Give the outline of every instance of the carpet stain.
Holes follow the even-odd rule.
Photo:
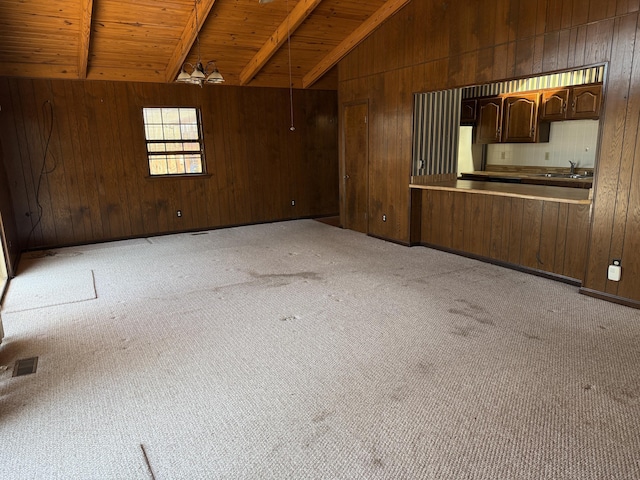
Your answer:
[[[258,274],[254,272],[248,272],[254,279],[259,280],[262,286],[269,287],[279,287],[288,285],[297,280],[306,280],[317,281],[322,280],[322,276],[316,272],[301,272],[286,274]]]
[[[81,252],[66,252],[62,253],[54,250],[45,250],[39,251],[24,253],[23,257],[29,259],[39,259],[49,257],[61,256],[64,257],[74,257],[79,256],[84,254]]]
[[[640,385],[627,385],[620,388],[615,389],[611,394],[613,399],[618,402],[625,405],[630,406],[635,406],[640,404]]]
[[[484,325],[495,325],[493,320],[489,316],[489,312],[481,306],[463,299],[457,301],[461,306],[461,308],[454,308],[448,309],[448,312],[457,315],[474,320]]]
[[[450,332],[454,335],[459,336],[464,338],[473,337],[477,337],[478,335],[478,331],[475,327],[471,326],[456,326],[452,332]]]
[[[425,375],[429,374],[433,371],[434,364],[429,362],[425,363],[420,361],[417,365],[417,369],[418,373]]]
[[[523,333],[523,336],[528,339],[533,340],[542,341],[542,338],[536,335],[529,334],[527,333]]]
[[[335,412],[333,411],[328,410],[324,409],[313,417],[312,420],[313,423],[321,423],[323,422],[330,417],[334,415]]]
[[[395,388],[394,388],[389,397],[391,400],[398,403],[403,401],[408,397],[409,393],[406,386],[400,386]]]
[[[322,423],[318,423],[314,428],[314,432],[311,433],[303,438],[302,441],[303,448],[312,448],[316,444],[317,444],[322,437],[328,434],[331,430],[329,426]]]

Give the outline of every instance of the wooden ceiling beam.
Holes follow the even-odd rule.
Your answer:
[[[263,45],[254,57],[249,62],[240,74],[240,85],[245,85],[249,83],[268,61],[272,57],[294,32],[315,9],[323,0],[300,0],[281,24],[277,28],[267,41]]]
[[[206,20],[216,0],[199,0],[196,4],[198,24],[196,24],[196,12],[192,9],[187,22],[178,42],[168,62],[165,77],[165,82],[173,82],[181,69],[184,62],[197,38],[199,32]]]
[[[81,79],[86,79],[87,73],[90,42],[92,18],[93,0],[82,0],[80,24],[80,34],[78,58],[78,77]]]
[[[388,0],[385,4],[376,11],[333,50],[326,56],[308,73],[303,78],[303,88],[307,88],[313,84],[344,57],[354,48],[390,17],[396,13],[411,0]]]

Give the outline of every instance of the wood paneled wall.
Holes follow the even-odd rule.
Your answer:
[[[639,129],[640,107],[640,67],[639,2],[626,0],[479,0],[472,2],[447,2],[432,0],[414,0],[360,45],[339,64],[339,103],[369,100],[370,156],[370,233],[403,242],[410,238],[409,185],[411,169],[411,130],[413,93],[451,88],[543,73],[608,62],[599,162],[596,170],[595,191],[588,258],[583,283],[585,289],[640,302],[640,167]],[[620,282],[607,281],[607,265],[615,258],[622,259],[623,276]],[[382,212],[392,221],[381,222]]]
[[[0,79],[0,134],[22,248],[37,248],[304,217],[338,214],[337,92],[327,91],[294,91],[295,132],[290,131],[289,91],[284,89],[221,87],[199,87],[187,85],[4,79]],[[206,164],[210,176],[190,178],[149,178],[142,115],[142,106],[196,106],[202,110]],[[45,160],[44,150],[52,123],[51,135]],[[43,217],[38,221],[39,202]],[[179,208],[183,217],[175,215]]]
[[[9,188],[9,183],[4,166],[3,157],[4,159],[2,145],[0,142],[0,222],[6,243],[6,249],[5,253],[8,261],[7,270],[10,277],[15,273],[20,252],[20,247],[14,214],[13,205]]]
[[[584,275],[587,254],[590,214],[590,205],[564,203],[548,200],[539,200],[492,195],[433,190],[417,190],[412,190],[412,227],[416,229],[412,242],[438,247],[554,274],[581,281]]]

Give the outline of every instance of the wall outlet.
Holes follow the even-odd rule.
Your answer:
[[[386,222],[387,218],[385,214],[383,214],[382,217],[382,221],[385,222]]]
[[[545,152],[544,156],[544,160],[547,161],[551,160],[550,159],[550,152]]]
[[[182,212],[181,210],[177,210],[176,214],[178,218],[179,217],[182,217]]]
[[[505,151],[501,151],[500,156],[500,157],[502,160],[506,159],[506,153]]]
[[[291,202],[291,206],[295,206],[295,200],[292,200]]]
[[[610,266],[609,264],[607,278],[611,281],[620,281],[621,277],[621,260],[615,258]]]

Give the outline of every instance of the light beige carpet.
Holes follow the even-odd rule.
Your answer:
[[[25,270],[9,284],[9,290],[3,305],[3,313],[9,313],[44,308],[52,306],[91,300],[96,298],[93,273],[91,270],[72,271],[52,271],[48,273],[38,274]]]
[[[403,247],[312,221],[298,221],[154,238],[149,242],[111,244],[111,248],[71,248],[28,261],[24,267],[56,279],[62,291],[67,282],[59,272],[95,272],[96,300],[10,313],[2,311],[6,336],[0,354],[0,424],[0,479],[149,479],[208,479],[640,479],[640,311],[579,295],[575,287],[422,247]],[[39,356],[38,373],[12,379],[11,368],[17,358]],[[25,284],[10,289],[9,296],[29,294]]]

